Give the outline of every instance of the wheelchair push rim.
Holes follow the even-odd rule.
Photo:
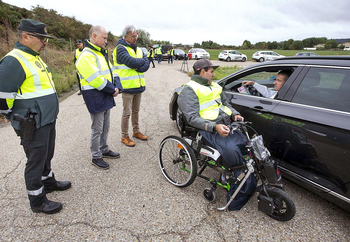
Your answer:
[[[198,166],[197,168],[196,158],[193,150],[184,139],[177,136],[169,136],[163,139],[159,147],[158,155],[158,159],[161,170],[166,179],[172,184],[178,187],[186,187],[192,184],[196,177]]]

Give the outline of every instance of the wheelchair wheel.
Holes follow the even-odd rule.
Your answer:
[[[203,192],[203,194],[207,201],[212,202],[214,202],[216,198],[216,194],[214,189],[212,188],[205,188]]]
[[[159,164],[162,172],[166,179],[172,184],[178,187],[186,187],[192,184],[196,177],[197,173],[197,164],[195,155],[192,149],[184,139],[176,136],[169,136],[164,138],[159,147],[158,158]]]

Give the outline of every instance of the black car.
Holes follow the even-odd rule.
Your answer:
[[[175,60],[182,60],[184,59],[186,55],[185,51],[184,51],[180,49],[174,49],[174,56]]]
[[[350,57],[288,57],[248,67],[232,74],[218,81],[223,88],[227,98],[234,108],[239,111],[246,121],[250,121],[257,132],[263,135],[265,143],[272,155],[278,162],[280,170],[284,177],[297,183],[345,209],[350,211],[350,144]],[[238,92],[243,80],[252,80],[273,89],[274,78],[280,70],[294,71],[273,99],[264,97],[255,90],[250,90],[251,95]],[[172,120],[177,120],[178,112],[177,99],[180,88],[175,91],[170,103],[170,116]]]

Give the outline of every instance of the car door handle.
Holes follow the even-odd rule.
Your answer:
[[[272,105],[272,102],[270,101],[263,100],[259,100],[260,103],[267,105]]]
[[[255,106],[252,108],[262,110],[265,109],[261,106]]]

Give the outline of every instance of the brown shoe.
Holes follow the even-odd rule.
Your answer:
[[[126,146],[133,147],[135,146],[135,144],[129,137],[128,135],[127,137],[123,137],[121,140],[121,142],[125,144]]]
[[[137,138],[141,140],[146,141],[147,140],[147,136],[144,135],[140,132],[136,133],[133,133],[133,137]]]

